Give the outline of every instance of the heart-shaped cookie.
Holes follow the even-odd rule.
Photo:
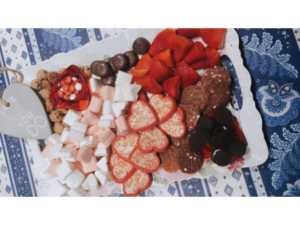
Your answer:
[[[33,139],[46,139],[52,134],[52,130],[48,117],[41,101],[38,96],[29,86],[19,83],[15,83],[8,86],[4,91],[2,96],[3,100],[4,100],[10,104],[8,107],[0,103],[0,132],[7,135],[16,137],[20,138]]]
[[[160,152],[164,151],[168,146],[169,144],[169,140],[165,133],[161,131],[158,127],[155,126],[149,129],[150,130],[142,131],[139,135],[138,143],[137,145],[142,152],[145,153],[149,153],[153,151]]]
[[[113,153],[110,158],[110,162],[109,162],[111,169],[111,176],[113,180],[117,183],[122,183],[129,179],[131,177],[135,170],[135,168],[129,163],[120,158],[117,154]]]
[[[154,126],[158,123],[158,118],[156,113],[152,106],[148,103],[144,101],[138,100],[134,102],[133,102],[130,107],[130,114],[128,118],[128,125],[131,130],[136,132],[146,130]]]
[[[175,172],[180,169],[179,158],[179,151],[174,145],[170,145],[167,149],[166,151],[159,153],[159,154],[161,161],[161,167],[166,171],[170,173]]]
[[[147,173],[151,173],[155,171],[159,168],[160,162],[160,160],[156,153],[157,152],[145,153],[141,152],[137,146],[131,153],[129,159],[130,157],[130,161],[133,165],[135,167]]]
[[[158,116],[159,120],[159,124],[166,122],[175,112],[176,110],[176,106],[177,106],[175,101],[172,97],[168,96],[165,96],[161,94],[153,94],[148,102],[152,105],[156,112]]]
[[[171,118],[165,122],[159,125],[159,128],[167,134],[174,138],[181,138],[185,136],[187,132],[187,127],[185,121],[184,123],[185,118],[185,114],[184,110],[180,107],[177,107],[177,111],[173,114]]]
[[[142,190],[145,190],[150,187],[152,182],[152,178],[149,174],[144,172],[140,170],[136,170],[133,174],[128,180],[123,183],[123,191],[126,196],[131,197],[137,196]]]
[[[136,146],[137,144],[138,137],[139,135],[137,133],[131,132],[124,136],[119,136],[114,139],[112,143],[112,150],[117,154],[124,160],[128,162],[130,154]]]

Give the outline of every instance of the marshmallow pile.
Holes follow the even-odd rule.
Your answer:
[[[46,141],[47,145],[40,156],[34,158],[36,169],[40,177],[48,175],[58,178],[47,190],[47,196],[75,196],[77,197],[86,196],[89,190],[99,190],[99,183],[105,186],[110,178],[109,163],[110,148],[112,141],[116,138],[115,127],[119,132],[124,132],[129,130],[126,113],[129,106],[129,101],[137,101],[141,85],[131,84],[133,78],[131,74],[119,71],[117,75],[116,87],[106,86],[101,86],[98,78],[93,77],[89,80],[92,93],[93,93],[89,107],[82,112],[76,111],[70,109],[64,118],[63,122],[71,127],[65,127],[61,135],[56,133],[50,136]]]

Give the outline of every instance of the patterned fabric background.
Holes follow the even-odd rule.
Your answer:
[[[264,164],[258,167],[242,169],[236,169],[232,171],[214,175],[206,179],[191,179],[187,181],[177,182],[168,186],[151,188],[139,195],[148,197],[157,196],[280,196],[300,196],[300,120],[298,116],[298,111],[300,107],[299,93],[300,89],[300,79],[298,78],[300,69],[300,29],[237,29],[241,42],[241,49],[244,53],[246,65],[252,77],[254,96],[263,119],[265,137],[269,146],[270,157]],[[0,29],[0,67],[9,67],[17,70],[33,65],[50,58],[57,53],[66,52],[80,47],[91,41],[98,41],[119,34],[123,29]],[[31,149],[24,140],[0,134],[0,196],[36,196],[39,188],[39,174],[32,173],[34,166]],[[14,77],[7,73],[2,73],[0,77],[0,94],[11,83],[15,81]]]

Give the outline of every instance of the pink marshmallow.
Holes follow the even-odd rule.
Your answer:
[[[58,159],[53,159],[55,160],[51,161],[51,177],[59,176],[56,174],[56,170],[58,167],[62,162],[62,160]]]
[[[116,136],[114,132],[110,131],[112,130],[108,128],[105,128],[101,130],[96,133],[95,136],[97,137],[99,142],[103,144],[107,147],[109,147],[111,144],[113,140]]]
[[[97,160],[95,156],[92,156],[88,163],[86,163],[82,162],[81,165],[82,163],[82,168],[84,173],[88,173],[96,171],[98,169],[97,164]]]
[[[80,171],[81,173],[85,174],[86,177],[85,171],[84,173],[83,169],[82,164],[80,161],[77,161],[71,164],[74,164],[74,171],[76,169]]]
[[[84,145],[79,149],[76,159],[78,161],[88,163],[91,158],[91,157],[93,154],[93,149],[87,146],[88,145]]]
[[[125,116],[121,116],[119,117],[115,120],[116,126],[117,124],[118,131],[122,132],[130,130],[129,129],[129,128],[127,124],[127,118]]]
[[[88,109],[92,112],[96,113],[100,112],[101,107],[102,103],[102,99],[99,97],[97,97],[93,95],[91,99],[90,105],[89,105]]]
[[[64,148],[74,148],[74,147],[73,143],[69,143],[69,144],[64,145]]]
[[[98,128],[98,124],[99,123],[95,124],[87,129],[86,134],[86,136],[97,136],[95,134],[99,131],[103,129],[99,127]]]
[[[102,97],[103,101],[108,100],[114,100],[115,90],[115,88],[110,86],[105,86],[103,87],[102,88]]]
[[[49,143],[44,149],[41,154],[46,158],[50,160],[51,161],[55,160],[54,159],[50,153],[50,147],[54,145],[53,143],[49,142]]]
[[[85,111],[84,109],[84,113],[83,116],[80,121],[81,122],[87,124],[89,125],[87,126],[91,126],[98,123],[99,122],[99,118],[93,113],[90,110],[86,109]]]
[[[79,148],[80,146],[80,140],[74,139],[76,138],[70,138],[69,136],[69,141],[73,144],[73,148]]]

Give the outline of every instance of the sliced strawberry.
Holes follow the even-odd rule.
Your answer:
[[[166,29],[162,31],[155,37],[155,38],[152,43],[148,52],[151,56],[154,56],[159,53],[169,48],[170,48],[170,38],[172,38],[176,34],[175,30],[171,29]]]
[[[175,76],[168,79],[163,82],[163,88],[166,93],[170,96],[176,99],[179,99],[180,95],[180,89],[182,81],[182,78],[179,76]]]
[[[173,54],[175,62],[178,62],[189,52],[193,45],[193,41],[189,39],[179,35],[174,35],[173,39],[172,37],[171,40],[171,46],[170,44],[172,51],[173,49]]]
[[[225,34],[226,36],[227,29],[225,28],[221,28],[219,29],[200,29],[201,37],[206,44],[210,46],[215,48],[216,49],[220,49],[224,48]]]
[[[182,77],[181,90],[182,88],[182,90],[188,86],[196,84],[201,78],[199,74],[193,69],[188,65],[184,62],[182,61],[178,63],[175,70],[175,76],[179,76]]]
[[[139,94],[138,95],[138,100],[142,100],[143,101],[148,102],[148,97],[144,90],[140,90]]]
[[[146,55],[145,53],[141,59],[140,59],[135,67],[135,69],[150,69],[151,65],[152,65],[153,61],[151,57],[147,52]]]
[[[205,52],[206,56],[205,58],[198,61],[190,65],[193,69],[197,69],[212,68],[215,66],[219,66],[220,64],[220,57],[216,49],[212,47],[208,46],[205,48]]]
[[[164,51],[159,53],[153,57],[153,60],[158,60],[162,61],[165,65],[171,68],[175,68],[176,65],[172,54],[172,50],[170,49],[166,49],[168,50],[164,50]]]
[[[198,41],[194,43],[191,49],[187,55],[186,56],[184,60],[187,64],[191,64],[201,59],[205,58],[205,50],[203,44],[200,42]]]
[[[170,77],[174,75],[174,71],[168,67],[162,62],[159,60],[154,60],[154,61],[150,69],[149,76],[152,76],[156,81],[161,82],[162,82]]]
[[[177,34],[183,36],[187,38],[192,38],[199,37],[200,35],[200,29],[198,28],[178,28],[177,30]]]
[[[157,82],[154,78],[148,75],[148,76],[145,77],[137,80],[136,81],[137,84],[141,85],[144,91],[155,94],[161,93],[163,90],[162,86],[158,83]]]
[[[133,78],[134,80],[139,79],[144,77],[149,73],[149,69],[130,69],[130,71],[133,76]]]

